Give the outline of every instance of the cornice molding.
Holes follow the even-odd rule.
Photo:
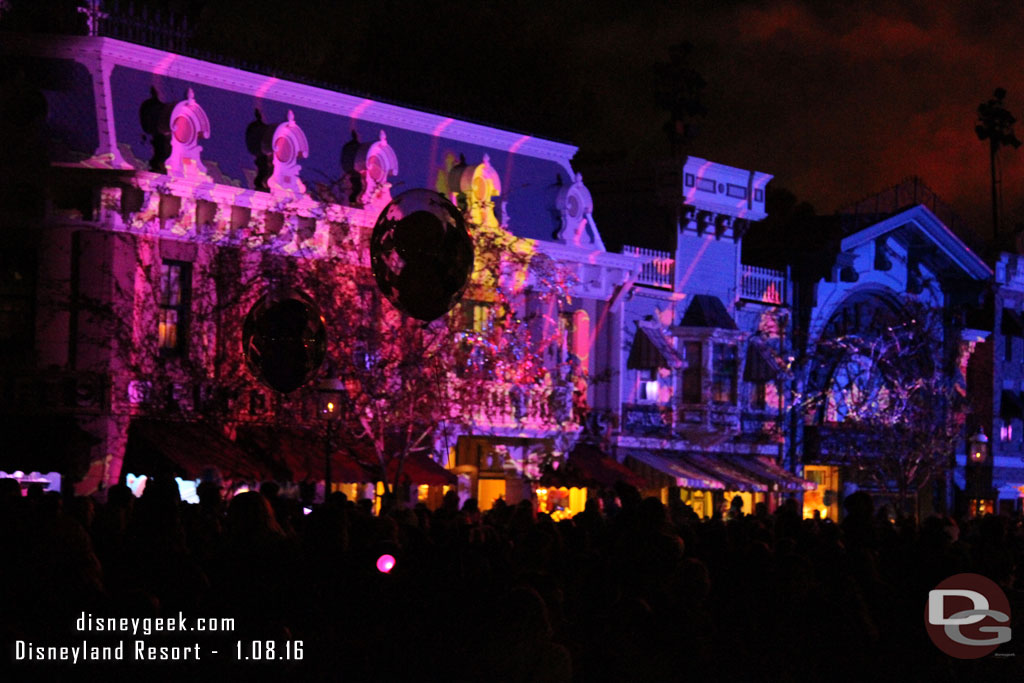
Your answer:
[[[570,161],[578,150],[575,146],[459,120],[314,86],[306,85],[109,38],[76,36],[27,36],[1,33],[9,48],[45,56],[70,58],[83,63],[89,59],[178,79],[281,102],[289,106],[304,107],[341,116],[356,116],[363,121],[431,135],[442,135],[448,139],[557,162],[572,174]]]

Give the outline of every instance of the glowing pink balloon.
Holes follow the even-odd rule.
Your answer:
[[[384,554],[379,557],[376,563],[377,570],[383,573],[389,573],[394,568],[396,561],[392,555],[388,554]]]

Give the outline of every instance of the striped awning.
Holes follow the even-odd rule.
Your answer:
[[[673,480],[676,486],[683,488],[711,490],[710,489],[722,490],[726,488],[725,482],[711,475],[702,468],[696,467],[685,459],[679,454],[669,451],[654,451],[642,449],[627,449],[623,451],[627,458],[659,472]]]
[[[772,481],[761,478],[744,469],[730,463],[724,456],[700,453],[687,453],[687,458],[695,465],[719,478],[726,484],[726,488],[730,490],[754,492],[767,492],[773,490]]]
[[[729,455],[723,457],[731,466],[748,472],[757,478],[771,485],[771,490],[792,492],[804,490],[815,490],[817,485],[813,482],[805,480],[783,469],[767,458],[752,456]]]

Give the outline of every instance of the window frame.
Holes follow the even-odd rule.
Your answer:
[[[188,337],[191,320],[192,280],[193,266],[192,262],[173,259],[163,259],[160,264],[160,275],[158,284],[156,301],[157,315],[157,343],[159,355],[163,357],[184,357],[188,351]],[[164,317],[169,312],[175,312],[173,344],[167,344],[167,333],[163,331],[169,324]],[[177,292],[172,292],[168,286],[170,282],[170,274],[174,268],[178,268],[177,283]],[[169,303],[175,297],[171,295],[176,293],[177,303]]]

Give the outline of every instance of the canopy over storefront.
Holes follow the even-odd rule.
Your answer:
[[[200,479],[206,470],[214,467],[222,477],[254,481],[271,479],[273,473],[261,460],[253,457],[213,426],[202,422],[177,422],[140,418],[132,420],[130,425],[123,472],[137,474],[179,476],[185,479]]]
[[[251,452],[258,454],[273,472],[276,479],[295,482],[323,480],[325,475],[325,446],[324,435],[311,430],[290,429],[264,425],[247,425],[238,428],[238,443]],[[334,448],[331,455],[332,482],[361,483],[372,482],[374,477],[347,452]]]
[[[726,484],[703,469],[695,466],[680,454],[672,451],[655,451],[640,449],[625,449],[627,461],[632,461],[633,466],[637,468],[637,473],[652,480],[651,471],[667,477],[672,480],[673,485],[683,488],[714,490],[721,490],[726,488]]]
[[[745,471],[769,485],[770,490],[790,492],[805,490],[814,490],[817,485],[813,482],[805,480],[783,469],[767,458],[732,455],[728,455],[723,458],[731,466],[738,470]]]
[[[406,456],[402,465],[402,480],[408,479],[409,483],[415,485],[430,485],[434,486],[447,485],[455,485],[459,482],[457,476],[440,465],[423,452],[413,452]],[[387,472],[389,481],[393,481],[397,472],[399,463],[398,458],[394,458],[388,463]]]
[[[656,451],[630,449],[625,451],[627,458],[641,465],[641,474],[644,467],[667,476],[680,488],[758,492],[790,492],[814,489],[816,485],[784,470],[769,459],[751,456],[731,455],[714,455],[694,452]]]
[[[541,479],[541,485],[570,488],[599,487],[610,488],[620,482],[639,488],[644,486],[644,479],[595,446],[588,444],[577,444],[558,469],[546,473]]]
[[[728,490],[754,492],[767,492],[773,489],[770,482],[753,475],[746,470],[733,465],[725,458],[729,456],[713,455],[698,453],[687,453],[686,457],[693,464],[724,482]]]

